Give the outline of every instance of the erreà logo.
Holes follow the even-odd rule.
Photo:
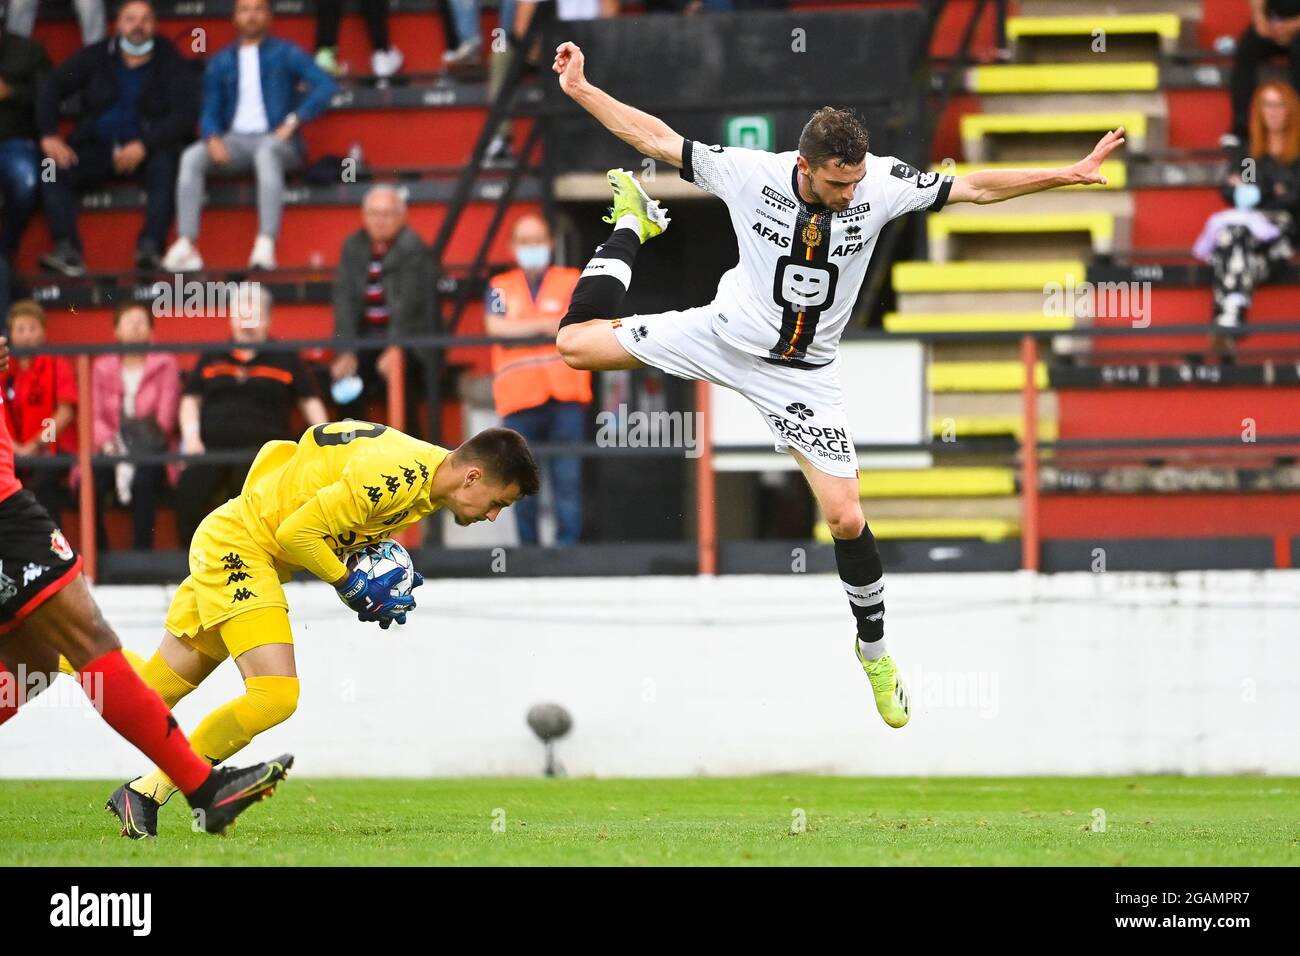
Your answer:
[[[135,936],[148,936],[151,931],[151,892],[126,893],[82,893],[77,885],[73,885],[68,893],[56,893],[51,898],[50,925],[54,927],[130,927]]]
[[[814,412],[801,402],[796,402],[786,406],[786,411],[790,414],[796,417],[801,421],[805,421],[814,416]]]

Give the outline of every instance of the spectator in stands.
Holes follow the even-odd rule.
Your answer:
[[[257,346],[268,341],[273,303],[269,292],[258,283],[241,283],[230,309],[232,347],[227,353],[203,355],[189,376],[184,387],[179,412],[182,452],[197,456],[209,451],[247,451],[249,460],[236,464],[187,463],[177,487],[177,517],[182,546],[186,549],[196,527],[212,508],[238,493],[256,451],[268,440],[298,438],[300,433],[292,424],[291,413],[296,406],[308,426],[328,421],[326,411],[303,361],[295,352],[259,351]]]
[[[157,454],[169,449],[176,426],[180,396],[180,373],[175,355],[165,352],[104,353],[94,359],[92,378],[93,414],[93,444],[97,453],[109,455]],[[101,504],[112,489],[115,501],[131,508],[134,550],[152,550],[158,497],[164,483],[165,465],[125,463],[96,467],[94,476],[96,494]],[[146,303],[127,302],[115,309],[114,336],[123,345],[143,345],[152,341],[153,315]],[[97,510],[97,536],[101,549],[107,549],[108,541],[102,507]]]
[[[3,217],[0,223],[0,315],[7,314],[10,296],[10,271],[19,243],[36,205],[39,160],[36,143],[36,127],[33,116],[38,88],[50,68],[50,61],[43,47],[28,38],[0,29],[0,193],[3,197]]]
[[[72,428],[78,399],[76,382],[72,364],[65,356],[27,355],[11,360],[8,371],[0,380],[4,393],[9,429],[15,441],[14,454],[19,458],[77,453],[76,434]],[[64,508],[69,466],[18,468],[18,476],[56,521]],[[8,314],[10,346],[25,349],[40,349],[46,342],[46,312],[34,301],[25,300],[13,303]]]
[[[507,29],[510,40],[508,50],[492,56],[489,62],[489,95],[495,99],[509,69],[510,60],[537,15],[552,16],[563,21],[582,20],[616,16],[620,11],[620,0],[512,0],[502,4],[500,24]],[[512,125],[511,120],[505,120],[493,136],[485,156],[485,164],[492,166],[506,165],[512,162],[511,151]],[[536,67],[540,61],[540,42],[535,42],[530,49],[523,52],[529,67]]]
[[[271,19],[270,0],[236,0],[233,17],[239,39],[216,54],[206,68],[199,141],[183,152],[177,186],[178,237],[164,257],[163,268],[173,272],[197,271],[204,267],[197,246],[206,176],[214,165],[223,173],[255,172],[257,184],[258,233],[247,265],[254,269],[276,269],[275,244],[280,230],[285,173],[301,165],[305,151],[299,129],[325,111],[336,88],[333,80],[297,45],[269,34]],[[299,87],[305,84],[306,90],[299,98]]]
[[[106,27],[105,0],[72,0],[80,25],[83,45],[89,45],[104,39]],[[9,32],[25,37],[31,37],[36,20],[39,0],[9,0],[6,21],[6,27]]]
[[[362,203],[362,228],[348,236],[342,247],[333,290],[334,331],[337,339],[380,339],[399,342],[408,337],[433,333],[434,269],[430,252],[416,232],[407,225],[407,206],[401,191],[390,185],[376,185],[367,192]],[[333,390],[339,418],[366,418],[364,400],[380,395],[384,381],[388,380],[399,345],[391,345],[383,351],[341,352],[332,365]],[[420,376],[408,375],[413,384]]]
[[[1289,58],[1292,85],[1300,88],[1300,0],[1249,0],[1251,22],[1237,42],[1231,75],[1232,129],[1221,138],[1221,145],[1226,149],[1234,150],[1242,147],[1249,133],[1248,118],[1257,83],[1258,67],[1272,56],[1285,55]]]
[[[142,181],[147,193],[145,217],[136,243],[135,264],[139,269],[156,270],[172,224],[180,151],[192,140],[199,107],[199,92],[194,70],[169,40],[157,34],[157,17],[149,0],[126,0],[117,13],[115,35],[83,48],[52,72],[40,89],[36,115],[43,153],[57,165],[53,178],[43,178],[42,189],[54,250],[40,258],[43,267],[70,277],[86,273],[77,220],[80,194],[115,177]],[[79,104],[75,128],[66,141],[59,133],[60,103],[75,95]]]
[[[1258,88],[1251,108],[1249,123],[1249,151],[1241,151],[1230,166],[1221,192],[1233,208],[1212,214],[1193,248],[1197,257],[1214,263],[1214,323],[1223,330],[1242,326],[1256,286],[1268,280],[1277,266],[1293,257],[1300,206],[1300,99],[1290,85],[1270,82]]]
[[[449,39],[448,48],[442,54],[443,67],[447,69],[462,69],[466,67],[480,67],[482,62],[482,38],[481,34],[479,0],[440,0],[440,9],[446,9],[450,15],[444,15],[444,29]],[[515,0],[502,0],[498,6],[500,25],[505,27],[513,22]],[[453,30],[445,29],[448,22],[452,25]],[[454,36],[455,46],[450,42]]]
[[[592,402],[591,373],[569,368],[560,357],[553,341],[580,274],[578,269],[552,265],[553,242],[550,228],[543,218],[529,214],[515,221],[511,238],[518,268],[495,276],[489,283],[485,324],[488,335],[515,338],[552,338],[544,344],[493,347],[493,391],[496,408],[504,426],[518,431],[529,442],[580,443],[585,437],[585,406]],[[549,472],[556,517],[556,545],[570,545],[578,543],[582,524],[581,458],[562,456],[550,458]],[[537,498],[516,502],[516,519],[521,544],[539,544]]]
[[[372,49],[371,65],[373,74],[380,79],[394,76],[400,71],[404,58],[400,50],[389,43],[388,0],[360,0]],[[343,0],[317,0],[316,8],[315,63],[332,76],[337,76],[341,71],[337,56],[337,47]]]

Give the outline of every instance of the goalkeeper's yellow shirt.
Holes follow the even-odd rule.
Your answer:
[[[340,558],[370,542],[386,538],[440,508],[429,500],[432,477],[451,452],[383,425],[354,421],[344,421],[313,426],[297,442],[275,441],[266,443],[255,459],[237,500],[240,514],[254,541],[282,566],[304,568],[327,582],[336,582],[346,571]]]

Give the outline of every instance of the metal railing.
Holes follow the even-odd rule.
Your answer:
[[[1154,342],[1167,335],[1214,335],[1220,332],[1206,324],[1138,328],[1087,327],[1039,332],[894,334],[878,332],[854,338],[895,341],[1016,341],[1025,375],[1021,391],[1022,437],[1006,437],[992,446],[984,439],[935,440],[912,443],[856,444],[858,453],[913,452],[1000,454],[1013,458],[1020,471],[1022,567],[1037,571],[1041,552],[1039,470],[1041,454],[1069,451],[1163,452],[1178,450],[1243,448],[1257,454],[1266,448],[1277,458],[1290,448],[1300,455],[1300,435],[1260,435],[1248,444],[1221,436],[1167,436],[1049,440],[1039,439],[1037,366],[1040,358],[1040,339],[1131,336]],[[80,397],[77,419],[78,454],[20,459],[22,467],[64,467],[78,463],[82,475],[78,498],[80,539],[87,575],[93,580],[96,573],[96,499],[93,468],[125,461],[153,464],[199,461],[209,463],[249,461],[255,452],[216,451],[195,456],[173,451],[141,456],[97,454],[92,442],[93,396],[91,385],[92,358],[95,354],[160,352],[187,354],[227,352],[232,346],[229,341],[138,345],[65,345],[42,348],[40,354],[74,356]],[[718,540],[713,446],[706,439],[696,460],[695,481],[697,559],[700,573],[711,574],[717,571]],[[541,443],[532,446],[535,457],[681,457],[681,447],[603,447],[595,444]],[[548,338],[513,339],[488,336],[452,336],[442,334],[409,338],[401,344],[405,350],[441,351],[455,346],[497,344],[517,345],[546,343]],[[256,349],[263,352],[298,352],[310,349],[381,350],[392,343],[373,339],[345,340],[326,339],[258,342]],[[385,424],[405,430],[407,369],[403,351],[387,383]],[[711,386],[697,381],[694,390],[695,411],[702,416],[700,434],[711,435]],[[1251,338],[1300,333],[1300,321],[1251,327],[1247,333]],[[770,444],[751,448],[727,447],[726,452],[772,451]],[[29,353],[13,349],[13,359]],[[435,417],[441,405],[433,403]]]

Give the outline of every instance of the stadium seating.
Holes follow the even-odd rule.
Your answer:
[[[929,262],[899,262],[891,270],[896,308],[882,317],[885,329],[899,333],[1052,330],[1091,325],[1129,331],[1135,321],[1131,303],[1110,301],[1108,284],[1149,282],[1144,319],[1155,326],[1207,324],[1212,310],[1209,267],[1190,263],[1190,246],[1208,216],[1220,208],[1217,138],[1228,126],[1226,61],[1209,50],[1220,36],[1237,36],[1248,20],[1246,7],[1213,0],[1122,5],[1026,0],[1006,23],[1010,62],[999,62],[991,37],[977,43],[934,144],[932,169],[958,175],[979,167],[1049,165],[1083,155],[1104,129],[1124,124],[1127,142],[1118,162],[1106,163],[1107,186],[1060,190],[990,207],[960,206],[928,217]],[[1300,343],[1293,335],[1247,341],[1264,354],[1234,376],[1203,373],[1184,357],[1206,353],[1208,333],[1136,340],[1121,335],[1059,341],[1063,351],[1037,364],[1039,441],[1241,437],[1245,421],[1272,435],[1293,434],[1297,392],[1281,369]],[[1100,454],[1060,451],[1045,455],[1040,517],[1043,538],[1158,538],[1252,534],[1274,537],[1276,563],[1289,565],[1296,502],[1265,490],[1284,484],[1288,457],[1263,449],[1255,456],[1211,446],[1192,451],[1165,449]],[[970,438],[1021,435],[1024,370],[1014,342],[963,345],[948,339],[933,343],[930,382],[934,434]],[[964,505],[963,520],[997,520],[1003,503],[972,495],[965,469],[937,468],[903,482],[929,490],[900,519],[930,520],[939,502]],[[1256,294],[1250,320],[1257,325],[1300,319],[1295,271]],[[1195,493],[1192,485],[1213,465],[1227,466],[1237,489],[1252,466],[1263,475],[1258,492],[1215,498]],[[1044,308],[1044,290],[1085,283],[1082,308],[1062,316]],[[868,514],[881,514],[884,501],[864,486]]]
[[[1082,155],[1105,129],[1124,124],[1128,141],[1122,155],[1103,166],[1106,186],[1074,187],[991,207],[958,206],[927,218],[928,258],[892,267],[893,306],[880,317],[885,330],[896,333],[1064,332],[1087,325],[1128,330],[1133,317],[1089,298],[1079,312],[1045,313],[1042,290],[1050,284],[1152,282],[1147,308],[1153,326],[1205,323],[1212,309],[1208,269],[1190,262],[1189,248],[1206,217],[1219,208],[1217,135],[1228,127],[1225,60],[1209,49],[1220,35],[1235,35],[1245,23],[1245,5],[1225,0],[1159,0],[1129,5],[1023,0],[1006,23],[1009,60],[997,51],[990,15],[976,30],[970,65],[962,70],[927,159],[934,170],[959,175],[976,168],[1048,165]],[[346,155],[359,145],[372,178],[402,182],[410,191],[411,223],[427,240],[442,224],[453,185],[488,114],[486,85],[434,75],[447,44],[430,3],[403,0],[392,16],[393,36],[408,58],[402,83],[377,88],[360,69],[345,78],[330,112],[306,131],[311,158]],[[1133,359],[1134,339],[1105,335],[1043,356],[1037,367],[1039,440],[1236,434],[1244,417],[1278,433],[1290,431],[1297,384],[1280,374],[1256,386],[1165,376],[1149,370],[1206,350],[1207,336],[1196,334],[1142,340],[1155,358]],[[971,493],[973,460],[950,464],[942,448],[946,436],[977,440],[1023,439],[1023,369],[1014,339],[972,342],[947,339],[931,344],[929,419],[940,466],[925,474],[925,494],[896,495],[864,481],[863,494],[878,535],[906,538],[972,537],[996,541],[1019,534],[1019,487],[1002,483],[996,493]],[[107,342],[113,301],[135,283],[128,242],[143,214],[139,190],[113,189],[85,197],[83,223],[90,278],[55,284],[35,267],[49,237],[38,215],[18,256],[18,282],[50,305],[52,343]],[[368,182],[319,187],[298,178],[288,191],[279,273],[268,280],[277,292],[276,335],[329,338],[329,285],[340,242],[358,224],[357,203]],[[1054,489],[1043,496],[1042,533],[1069,537],[1087,524],[1080,515],[1104,502],[1102,528],[1115,535],[1170,535],[1205,525],[1205,496],[1181,492],[1109,494],[1102,501]],[[212,183],[201,242],[215,279],[238,277],[255,229],[249,181]],[[451,282],[464,271],[489,225],[502,176],[481,183],[449,244],[442,270]],[[1295,503],[1281,495],[1238,495],[1215,534],[1263,529],[1270,514],[1285,523],[1270,533],[1300,534]],[[190,6],[162,4],[162,32],[181,41],[203,29],[209,50],[229,41],[232,29],[224,17],[187,15]],[[1259,325],[1296,319],[1300,273],[1259,292],[1250,319]],[[955,50],[974,3],[948,3],[931,46],[939,72]],[[561,175],[550,184],[558,203],[602,202],[605,177],[594,171]],[[57,13],[39,18],[37,34],[58,61],[77,48],[77,24]],[[226,335],[222,324],[162,318],[156,332],[162,341],[218,340]],[[358,17],[343,24],[339,57],[355,66],[368,64],[368,46]],[[299,6],[277,13],[275,32],[310,46],[310,12]],[[540,207],[541,184],[532,172],[525,174],[506,218]],[[667,201],[698,199],[703,194],[675,177],[662,177],[654,193]],[[450,362],[486,372],[485,348],[453,350]],[[461,332],[482,334],[482,303],[472,294]],[[1153,383],[1139,392],[1117,368],[1136,362]],[[1267,339],[1280,356],[1300,346],[1298,334]],[[491,263],[509,261],[503,231],[488,249]],[[1091,49],[1099,28],[1107,38],[1104,58]],[[494,8],[483,11],[485,36],[497,24]],[[526,120],[515,125],[516,146],[530,129]]]

